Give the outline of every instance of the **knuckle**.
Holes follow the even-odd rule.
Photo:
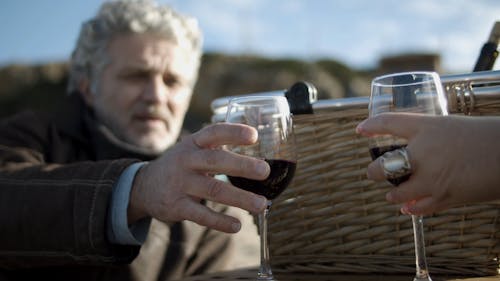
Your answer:
[[[237,162],[236,168],[237,168],[239,172],[243,172],[247,170],[248,166],[248,164],[246,160],[247,159],[239,159],[241,160]]]
[[[221,195],[223,193],[224,187],[223,189],[223,184],[221,181],[215,180],[210,180],[208,184],[207,191],[207,195],[208,199],[218,199]]]
[[[253,158],[247,157],[245,157],[241,162],[241,169],[246,172],[252,172],[256,171],[259,164],[259,160]]]
[[[196,212],[192,213],[190,218],[189,219],[201,225],[207,226],[209,221],[207,212]]]
[[[236,162],[235,161],[235,165],[233,167],[233,173],[237,176],[247,177],[251,177],[252,175],[252,171],[256,170],[255,169],[253,163],[247,159],[243,158]]]
[[[217,156],[213,151],[209,150],[210,151],[204,151],[204,156],[203,154],[204,161],[207,167],[212,167],[216,166],[218,162],[217,160]]]
[[[181,211],[181,208],[173,208],[173,210],[175,211],[171,212],[165,210],[162,212],[163,214],[160,219],[161,220],[165,222],[173,221],[174,222],[181,221],[185,219],[184,212]]]
[[[379,124],[379,126],[383,128],[390,127],[392,126],[391,121],[391,116],[386,114],[381,114],[374,117],[376,118],[376,119]]]
[[[183,206],[184,206],[183,201],[185,200],[180,199],[179,200],[170,205],[171,204],[163,204],[161,211],[162,214],[161,217],[163,221],[167,221],[171,220],[172,221],[176,221],[185,219],[184,216],[184,210]]]
[[[211,136],[217,137],[219,133],[218,130],[218,126],[213,124],[208,126],[203,129],[203,134]]]

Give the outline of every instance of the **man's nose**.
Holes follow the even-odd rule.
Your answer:
[[[145,90],[144,97],[147,100],[151,102],[165,102],[168,97],[168,88],[164,82],[163,77],[159,75],[155,75],[155,76],[151,78]]]

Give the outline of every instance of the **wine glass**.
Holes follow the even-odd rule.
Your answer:
[[[295,142],[292,124],[292,119],[287,99],[282,96],[242,96],[230,100],[227,108],[226,122],[246,124],[258,130],[258,139],[255,144],[243,146],[227,146],[228,149],[236,153],[265,160],[270,166],[271,170],[267,180],[254,180],[240,177],[228,176],[230,182],[237,187],[266,197],[268,201],[266,209],[258,215],[258,225],[260,240],[260,266],[258,274],[258,280],[276,280],[271,270],[267,235],[267,220],[272,202],[290,183],[294,175],[296,167],[296,159]]]
[[[369,102],[369,116],[373,116],[385,112],[408,112],[435,115],[447,115],[447,106],[443,88],[438,74],[434,72],[429,72],[420,71],[416,72],[410,72],[396,73],[377,77],[372,81],[370,101]],[[423,228],[423,217],[412,215],[416,261],[416,275],[413,281],[428,280],[432,280],[429,274],[426,261]],[[369,144],[371,156],[373,160],[387,152],[403,147],[407,146],[407,140],[389,135],[380,135],[370,138]],[[397,186],[411,177],[411,173],[398,178],[388,179],[391,184]]]

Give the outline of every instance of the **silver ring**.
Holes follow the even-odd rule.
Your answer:
[[[411,166],[406,148],[401,148],[397,149],[384,153],[380,158],[380,160],[383,170],[385,176],[388,180],[400,178],[407,175],[411,174]]]

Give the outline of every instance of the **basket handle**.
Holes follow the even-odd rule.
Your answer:
[[[291,113],[295,115],[304,114],[313,114],[313,103],[317,101],[317,90],[315,86],[311,83],[304,81],[299,81],[292,85],[285,93],[285,97],[287,98],[290,108]]]
[[[475,66],[473,72],[481,71],[492,70],[494,65],[495,61],[499,54],[498,50],[497,50],[500,39],[500,21],[497,21],[494,25],[492,29],[488,40],[483,46],[480,53]]]

